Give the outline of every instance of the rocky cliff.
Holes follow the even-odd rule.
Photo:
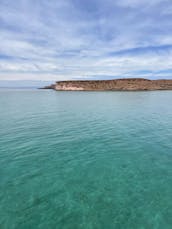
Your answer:
[[[63,91],[106,91],[110,90],[115,91],[133,91],[154,90],[172,90],[172,80],[152,80],[137,78],[127,78],[129,79],[125,79],[105,80],[85,80],[76,81],[78,80],[68,81],[62,81],[56,82],[56,84],[45,87],[48,89],[52,88],[51,89]]]

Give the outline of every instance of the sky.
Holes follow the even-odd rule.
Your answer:
[[[14,0],[0,0],[0,80],[44,80],[52,81],[76,79],[105,79],[135,77],[149,78],[154,79],[165,78],[172,79],[172,0]]]

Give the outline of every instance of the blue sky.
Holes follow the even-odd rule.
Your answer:
[[[81,79],[104,79],[130,77],[140,77],[157,79],[160,78],[172,78],[172,0],[57,0],[0,0],[0,80],[58,80]]]

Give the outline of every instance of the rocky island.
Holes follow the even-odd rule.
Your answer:
[[[140,78],[124,78],[124,79],[104,80],[81,80],[63,81],[59,81],[54,84],[45,87],[44,89],[53,89],[59,91],[134,91],[155,90],[172,90],[172,80],[168,80],[164,79],[160,80],[152,80]]]

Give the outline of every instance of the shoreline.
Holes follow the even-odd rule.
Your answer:
[[[58,81],[54,84],[41,88],[39,89],[52,89],[58,91],[146,91],[167,90],[172,90],[172,80],[166,79],[151,80],[142,78],[131,78],[125,79],[127,78],[123,79],[105,80],[82,80],[62,81]]]

